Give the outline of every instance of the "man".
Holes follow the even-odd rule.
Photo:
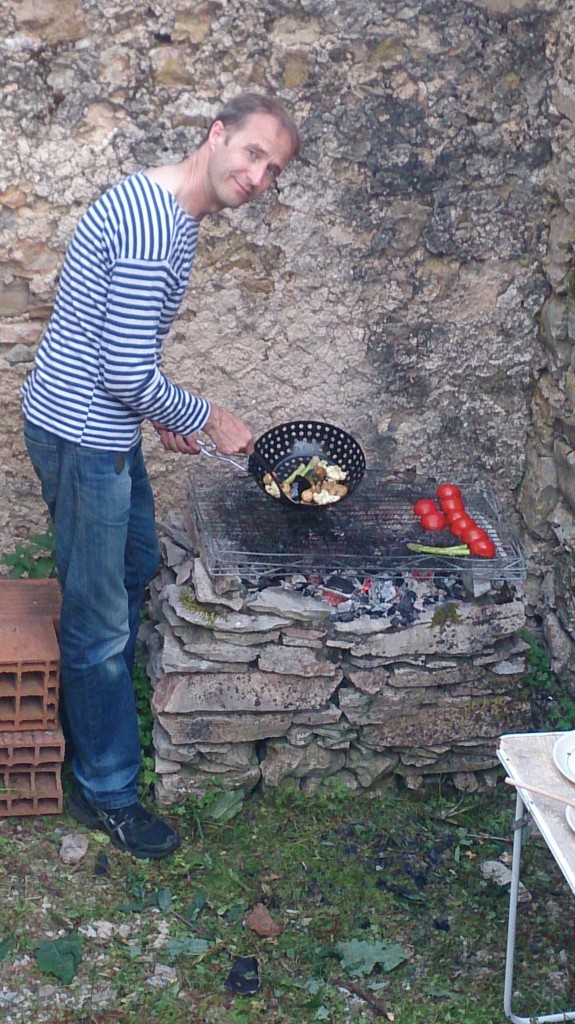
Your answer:
[[[253,451],[251,430],[237,415],[172,383],[161,371],[162,346],[182,301],[194,258],[200,222],[204,216],[251,201],[268,189],[299,148],[301,137],[292,118],[277,100],[248,92],[223,106],[198,149],[180,163],[136,173],[101,196],[80,220],[65,259],[53,312],[31,373],[23,388],[26,444],[54,525],[57,568],[62,591],[60,630],[62,713],[70,742],[76,786],[69,803],[69,812],[84,825],[105,830],[115,845],[139,858],[158,858],[173,852],[180,843],[176,831],[137,802],[140,744],[131,676],[141,607],[146,583],[159,567],[153,498],[141,451],[141,422],[151,420],[166,451],[198,454],[197,432],[203,430],[224,454]]]

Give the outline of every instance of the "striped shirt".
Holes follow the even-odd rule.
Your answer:
[[[148,418],[179,434],[188,435],[203,427],[210,413],[209,403],[171,382],[160,370],[163,344],[183,299],[196,251],[199,222],[184,212],[172,194],[139,172],[110,189],[93,204],[80,220],[66,255],[53,312],[36,357],[35,365],[23,387],[25,417],[34,423],[74,443],[93,448],[126,451],[140,438],[140,423]]]

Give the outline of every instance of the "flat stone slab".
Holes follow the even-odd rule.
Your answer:
[[[294,718],[290,713],[278,714],[266,713],[252,714],[246,713],[220,714],[210,714],[198,712],[192,714],[158,714],[158,721],[176,749],[181,745],[188,750],[191,745],[203,742],[226,743],[254,742],[272,737],[280,737],[286,735]]]
[[[197,599],[200,603],[215,604],[223,605],[239,612],[243,608],[244,600],[242,595],[238,593],[228,593],[218,594],[214,588],[212,581],[200,558],[195,558],[193,564],[193,584]]]
[[[469,655],[481,653],[494,644],[498,639],[507,637],[525,625],[525,613],[523,602],[512,602],[508,604],[479,606],[462,603],[440,606],[430,620],[416,622],[410,628],[391,633],[378,633],[364,640],[359,640],[350,648],[353,656],[383,656],[393,662],[409,655]]]
[[[155,712],[185,714],[198,711],[226,711],[283,712],[305,708],[321,708],[326,704],[339,685],[343,676],[339,668],[333,676],[310,678],[257,671],[195,674],[173,673],[159,677],[156,681],[152,704]]]
[[[272,787],[277,785],[286,777],[302,778],[309,775],[324,776],[333,774],[345,766],[345,751],[333,751],[320,747],[313,742],[306,746],[295,747],[283,740],[276,741],[267,744],[266,755],[260,766],[262,777],[264,784]]]
[[[303,710],[294,713],[293,720],[294,724],[314,726],[333,723],[339,721],[342,716],[342,710],[334,704],[328,704],[326,707],[318,710]]]
[[[290,591],[280,587],[268,587],[246,600],[246,607],[257,613],[268,613],[280,615],[295,621],[320,622],[330,618],[332,608],[326,600],[309,597],[297,591]]]
[[[255,664],[260,650],[259,646],[250,646],[238,644],[214,637],[212,633],[190,625],[188,633],[181,637],[168,625],[160,625],[155,628],[164,638],[161,665],[164,671],[185,671],[187,663],[186,658],[197,658],[220,663]]]
[[[367,725],[362,729],[361,738],[363,744],[377,750],[384,750],[390,747],[417,746],[427,746],[442,742],[453,743],[464,739],[477,738],[491,738],[495,742],[502,733],[525,730],[530,714],[529,706],[513,697],[505,697],[497,701],[487,698],[456,698],[433,707],[420,707],[412,714],[400,714],[379,724]]]
[[[196,625],[211,629],[215,631],[231,633],[268,632],[291,624],[289,619],[274,615],[249,615],[237,612],[205,607],[196,602],[192,593],[188,587],[180,587],[175,584],[167,585],[164,591],[164,596],[179,617]]]
[[[308,677],[329,676],[334,676],[338,670],[335,663],[325,658],[319,657],[314,650],[304,647],[297,647],[278,645],[268,645],[261,649],[258,659],[258,667],[263,671]]]
[[[158,670],[165,673],[180,672],[195,674],[204,672],[223,671],[238,672],[247,669],[250,662],[256,661],[258,649],[215,642],[192,647],[183,645],[173,634],[169,625],[156,627],[163,636],[163,645],[157,656]]]

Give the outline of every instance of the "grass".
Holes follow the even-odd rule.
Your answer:
[[[111,847],[103,834],[89,833],[89,853],[77,867],[65,867],[57,855],[63,834],[83,830],[67,818],[10,819],[0,822],[2,924],[0,928],[0,992],[7,1022],[32,1020],[54,1024],[100,1024],[162,1020],[163,1024],[241,1024],[328,1021],[340,1024],[389,1019],[399,1024],[492,1024],[501,1017],[508,891],[482,876],[481,862],[509,855],[513,800],[501,783],[491,793],[462,797],[440,786],[422,796],[394,787],[374,798],[360,797],[323,785],[313,798],[292,787],[258,792],[238,805],[238,813],[226,821],[210,799],[168,815],[182,831],[182,848],[172,857],[156,863],[135,861]],[[532,897],[519,914],[516,1012],[560,1010],[575,1002],[575,989],[562,951],[571,949],[573,914],[565,884],[543,842],[532,838],[526,845],[522,878]],[[42,939],[80,936],[82,952],[69,984],[39,970],[37,948]],[[257,957],[261,986],[253,996],[239,995],[226,988],[226,978],[238,957]],[[278,937],[263,939],[245,925],[246,914],[259,902],[283,929]],[[386,970],[386,956],[399,948],[403,960]],[[6,992],[24,996],[22,1004],[6,1002]],[[168,978],[161,988],[151,982]]]
[[[326,782],[310,797],[291,784],[246,795],[214,795],[169,811],[166,816],[182,831],[182,848],[172,857],[160,862],[136,861],[116,850],[102,833],[89,833],[68,817],[0,819],[0,1013],[5,1024],[149,1024],[314,1024],[358,1024],[378,1020],[407,1024],[488,1024],[501,1020],[508,894],[480,871],[484,860],[510,859],[514,799],[502,782],[487,792],[461,797],[446,779],[436,785],[416,794],[394,782],[377,796],[358,795]],[[518,925],[514,1008],[517,1014],[559,1012],[575,1004],[575,983],[569,967],[574,921],[573,902],[565,882],[542,839],[531,836],[524,851],[522,879],[532,899],[521,907]],[[536,728],[575,728],[575,701],[554,676],[545,649],[526,633],[529,649],[526,682],[532,695]],[[52,570],[51,538],[48,532],[3,559],[13,576],[41,576]],[[144,752],[141,790],[146,794],[153,779],[149,685],[140,658],[134,678]],[[241,958],[255,958],[258,974],[253,995],[241,995],[225,984]],[[58,855],[63,836],[80,831],[89,837],[88,852],[77,866],[66,866]],[[246,915],[259,903],[282,929],[276,937],[261,937],[246,925]]]

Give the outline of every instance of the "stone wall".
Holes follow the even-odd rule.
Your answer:
[[[532,569],[538,568],[540,604],[544,633],[557,673],[575,688],[575,604],[574,600],[575,502],[575,271],[573,260],[573,240],[575,236],[575,21],[572,4],[568,4],[553,54],[556,72],[550,110],[550,122],[554,125],[553,158],[547,171],[546,186],[553,201],[549,214],[548,244],[543,265],[547,277],[549,293],[541,312],[540,323],[541,348],[533,364],[533,391],[531,405],[531,419],[526,448],[526,470],[519,497],[519,509],[527,529],[525,536],[530,548]]]
[[[533,558],[532,609],[538,607],[544,569],[547,633],[557,633],[556,661],[565,666],[574,612],[567,599],[569,570],[553,554],[571,528],[571,274],[573,102],[572,46],[575,18],[572,5],[553,0],[334,0],[62,0],[4,0],[1,14],[0,355],[3,450],[0,459],[0,552],[44,524],[44,511],[21,441],[19,391],[51,307],[63,253],[80,213],[106,186],[143,165],[179,159],[197,144],[221,100],[246,87],[271,91],[283,97],[301,123],[305,141],[302,157],[288,168],[271,194],[257,204],[206,222],[188,296],[169,345],[166,368],[178,381],[245,414],[257,433],[285,419],[307,416],[331,419],[360,438],[370,461],[396,471],[487,480],[510,512],[527,467],[521,505]],[[148,431],[145,442],[160,512],[184,506],[186,467],[184,458],[167,457]]]

